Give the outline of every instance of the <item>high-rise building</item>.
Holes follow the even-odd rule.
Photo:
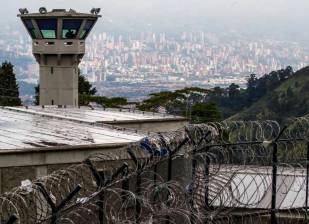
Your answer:
[[[49,12],[43,6],[38,13],[29,13],[27,9],[20,9],[20,14],[18,15],[22,21],[33,41],[33,53],[40,66],[40,97],[39,101],[40,105],[71,105],[78,106],[78,66],[85,53],[85,40],[100,16],[100,9],[93,8],[90,13],[79,13],[71,9],[67,11],[64,9],[55,9]]]

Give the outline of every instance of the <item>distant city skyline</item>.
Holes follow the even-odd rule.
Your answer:
[[[189,32],[183,32],[178,35],[172,35],[165,33],[143,32],[137,32],[133,35],[127,34],[116,34],[98,31],[90,36],[87,42],[87,53],[80,65],[81,73],[87,77],[89,81],[97,86],[98,94],[108,96],[124,96],[132,100],[145,98],[148,94],[165,90],[173,90],[191,86],[197,86],[207,88],[218,86],[227,86],[235,82],[244,88],[247,79],[250,74],[254,73],[260,76],[267,73],[290,66],[297,70],[309,64],[309,51],[305,49],[298,43],[264,38],[252,38],[236,33],[226,33],[221,35],[203,31]],[[34,83],[37,83],[39,73],[37,64],[32,55],[32,47],[29,37],[21,31],[6,30],[0,33],[0,61],[8,60],[15,65],[15,72],[19,81],[25,81],[21,84],[23,96],[34,93]],[[24,85],[28,86],[26,90]]]

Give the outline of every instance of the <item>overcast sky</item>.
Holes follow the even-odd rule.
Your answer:
[[[102,8],[103,19],[99,24],[99,29],[104,29],[104,27],[119,29],[127,28],[128,30],[141,29],[148,26],[156,30],[164,29],[169,30],[173,28],[180,30],[193,29],[216,29],[220,30],[229,29],[236,29],[263,32],[272,32],[290,36],[296,32],[300,36],[305,35],[309,32],[307,26],[309,15],[309,0],[10,0],[8,1],[2,0],[0,11],[0,17],[2,24],[5,22],[12,24],[17,24],[16,14],[18,13],[18,8],[27,7],[31,12],[37,11],[40,6],[44,6],[49,9],[56,8],[73,8],[79,11],[88,11],[93,7],[98,7]]]

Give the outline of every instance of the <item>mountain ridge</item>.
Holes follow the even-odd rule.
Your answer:
[[[267,94],[260,99],[249,107],[238,113],[228,118],[228,120],[261,120],[266,119],[282,121],[288,118],[293,117],[300,117],[309,114],[309,67],[306,67],[296,72],[291,78],[285,81],[271,92],[270,94]]]

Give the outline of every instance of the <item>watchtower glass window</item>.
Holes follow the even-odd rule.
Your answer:
[[[40,19],[36,20],[36,21],[39,28],[43,38],[46,39],[56,39],[57,35],[57,19]]]
[[[25,25],[28,30],[30,34],[33,39],[36,39],[35,28],[31,20],[32,19],[27,19],[23,20]]]
[[[86,24],[84,26],[82,31],[80,35],[80,39],[85,39],[91,30],[93,26],[95,23],[95,21],[93,20],[87,20]]]
[[[64,20],[63,21],[62,34],[62,38],[65,39],[75,39],[80,28],[83,20],[81,19],[66,19]]]

